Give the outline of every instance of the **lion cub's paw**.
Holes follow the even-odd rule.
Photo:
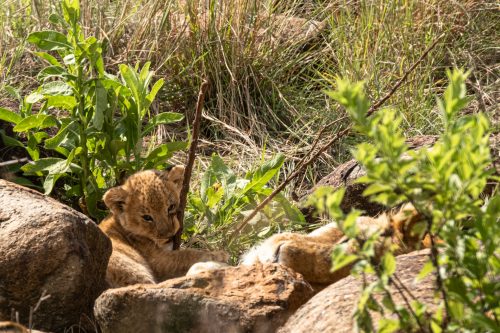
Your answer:
[[[249,250],[243,257],[241,261],[242,265],[250,266],[257,263],[279,263],[281,262],[280,258],[281,248],[291,242],[287,239],[288,233],[275,235]]]
[[[201,262],[193,264],[186,274],[186,276],[191,276],[199,274],[205,272],[213,271],[227,267],[229,267],[229,265],[225,263],[212,261],[209,261],[205,262]]]

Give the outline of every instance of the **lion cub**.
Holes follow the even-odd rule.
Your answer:
[[[112,240],[112,251],[107,270],[106,279],[111,288],[140,283],[156,283],[167,279],[184,275],[194,263],[212,260],[226,262],[229,257],[224,251],[208,252],[192,249],[183,249],[173,252],[173,238],[180,226],[177,216],[177,212],[184,171],[184,166],[176,166],[166,171],[149,170],[136,173],[129,177],[123,185],[112,188],[106,192],[103,199],[107,207],[111,210],[111,214],[98,226]]]
[[[350,266],[331,272],[331,255],[333,247],[348,240],[338,228],[335,223],[330,223],[308,234],[286,233],[274,235],[249,251],[242,259],[242,265],[252,265],[256,263],[279,263],[291,268],[304,276],[305,280],[315,287],[320,288],[340,280],[350,274]],[[365,239],[376,231],[382,231],[382,236],[375,248],[377,256],[381,256],[386,248],[391,245],[396,245],[395,254],[407,253],[417,249],[422,245],[427,246],[428,239],[421,240],[420,235],[416,235],[412,231],[414,225],[423,220],[411,204],[407,204],[398,211],[380,215],[376,218],[362,216],[357,219],[356,223],[361,232],[360,237]],[[348,244],[347,251],[354,251],[356,244],[352,241]]]

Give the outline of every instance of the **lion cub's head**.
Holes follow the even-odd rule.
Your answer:
[[[106,192],[103,198],[106,205],[111,211],[115,219],[125,230],[129,235],[143,237],[152,241],[158,246],[166,246],[179,229],[180,225],[176,215],[179,202],[179,197],[182,185],[184,170],[184,166],[176,166],[167,171],[148,170],[135,173],[127,179],[124,185],[112,188]]]

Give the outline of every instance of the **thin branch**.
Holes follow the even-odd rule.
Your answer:
[[[444,318],[441,322],[441,327],[444,331],[448,325],[450,309],[447,295],[442,277],[440,271],[439,259],[438,258],[439,254],[435,240],[435,236],[432,232],[433,220],[432,216],[426,213],[424,209],[418,205],[416,200],[411,196],[407,195],[408,200],[415,208],[417,212],[423,216],[426,223],[426,234],[428,234],[430,239],[431,245],[429,257],[433,266],[436,270],[436,286],[439,292],[441,293],[443,301],[445,305],[445,314]]]
[[[4,167],[16,164],[29,163],[34,163],[27,158],[21,158],[19,159],[15,159],[3,162],[0,162],[0,167]]]
[[[37,303],[34,308],[32,307],[30,307],[29,318],[29,322],[28,326],[29,330],[30,333],[32,332],[33,322],[33,316],[34,314],[38,309],[42,302],[51,297],[50,293],[49,295],[46,294],[46,290],[43,290],[41,295]]]
[[[324,126],[317,132],[316,137],[312,144],[310,149],[309,150],[299,162],[296,167],[297,168],[301,168],[303,163],[305,163],[314,151],[322,136],[326,129],[327,129],[344,120],[348,119],[348,116],[343,116],[331,122]]]
[[[196,106],[195,117],[193,123],[193,128],[192,137],[185,169],[182,187],[180,194],[180,198],[177,216],[180,224],[180,228],[174,238],[174,250],[180,249],[181,237],[183,230],[183,225],[184,213],[187,202],[187,195],[189,191],[189,185],[192,173],[198,143],[200,127],[202,116],[202,111],[204,103],[205,95],[209,85],[206,79],[201,83]]]
[[[435,243],[434,236],[431,232],[432,220],[429,220],[427,224],[428,234],[429,234],[431,243],[430,256],[431,261],[436,270],[436,284],[438,289],[441,293],[445,306],[446,313],[441,323],[441,327],[444,331],[447,328],[449,319],[450,309],[447,295],[442,277],[440,271],[439,259],[438,258],[439,255],[437,247]]]
[[[349,133],[352,125],[350,125],[339,132],[315,153],[307,160],[301,161],[295,171],[288,177],[267,197],[258,205],[255,208],[241,223],[237,225],[234,231],[229,238],[229,243],[231,243],[234,238],[248,223],[252,219],[279,193],[294,179],[303,172],[303,170],[319,157],[319,156],[331,146]],[[367,117],[371,115],[379,109],[398,89],[402,85],[409,75],[423,60],[442,38],[445,34],[442,34],[426,49],[415,63],[406,71],[401,79],[397,81],[386,95],[371,106],[367,113]],[[322,132],[324,128],[319,131]]]
[[[409,301],[404,292],[405,291],[413,298],[416,300],[412,294],[402,282],[396,274],[394,274],[394,279],[390,277],[390,280],[401,296],[407,307],[410,312],[415,319],[417,323],[417,324],[422,332],[428,332],[428,329],[425,329],[416,313],[414,311]],[[391,297],[392,300],[392,295],[389,294]]]
[[[384,104],[399,88],[406,80],[409,74],[414,71],[416,67],[420,64],[435,47],[438,43],[445,35],[444,33],[437,37],[434,41],[422,54],[416,62],[405,72],[403,76],[391,89],[385,96],[372,105],[367,113],[368,117],[372,114]]]
[[[394,273],[393,276],[394,278],[400,285],[404,290],[414,301],[418,301],[418,300],[413,294],[403,283],[396,273]]]

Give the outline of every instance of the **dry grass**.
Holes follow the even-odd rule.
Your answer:
[[[191,121],[199,85],[204,77],[212,83],[206,101],[202,133],[207,155],[215,150],[233,161],[233,168],[244,170],[260,160],[262,155],[283,150],[290,158],[283,172],[291,172],[295,163],[307,152],[319,128],[343,113],[321,93],[337,75],[354,80],[365,80],[370,98],[375,101],[394,83],[436,37],[445,32],[446,38],[410,77],[407,83],[389,100],[389,104],[402,110],[408,135],[436,133],[440,126],[439,116],[434,109],[434,94],[440,93],[444,84],[444,70],[451,66],[469,68],[474,71],[469,80],[469,91],[476,98],[468,112],[484,111],[494,116],[498,112],[499,90],[499,10],[496,1],[472,0],[460,1],[436,0],[394,1],[372,0],[294,0],[290,1],[204,0],[133,1],[129,0],[90,0],[82,2],[83,24],[88,32],[102,39],[106,42],[108,71],[114,72],[118,63],[151,60],[158,75],[167,79],[155,109],[184,112]],[[29,32],[50,26],[48,12],[57,7],[58,1],[5,0],[0,12],[0,70],[1,74],[0,85],[20,85],[28,91],[40,63],[32,58],[24,41]],[[290,188],[300,191],[347,157],[349,148],[361,138],[349,137],[339,147],[335,147]],[[161,128],[155,135],[158,142],[173,136],[185,135],[180,128]],[[0,92],[0,105],[7,94]]]

